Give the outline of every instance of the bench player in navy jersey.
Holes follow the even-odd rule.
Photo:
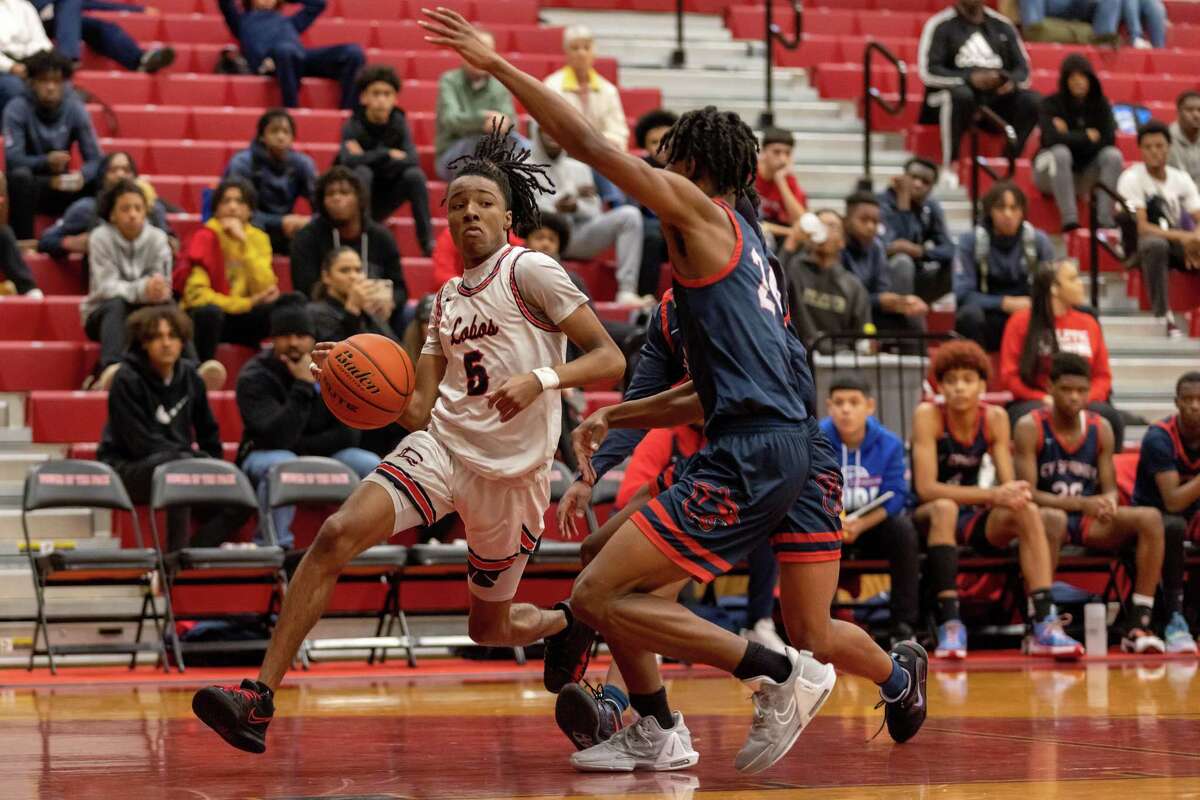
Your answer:
[[[1052,357],[1049,371],[1051,406],[1036,409],[1019,420],[1014,431],[1016,475],[1034,486],[1034,501],[1040,506],[1062,512],[1046,525],[1054,562],[1063,542],[1103,550],[1117,550],[1130,539],[1136,539],[1136,580],[1131,602],[1120,625],[1123,651],[1138,653],[1162,653],[1166,649],[1163,640],[1153,634],[1151,625],[1154,597],[1164,566],[1164,537],[1161,513],[1151,507],[1119,506],[1113,461],[1114,433],[1108,421],[1086,408],[1092,378],[1088,361],[1077,354],[1061,352]],[[1182,563],[1183,553],[1180,545],[1177,556]]]
[[[1132,500],[1136,504],[1156,507],[1163,515],[1166,554],[1163,567],[1163,577],[1167,622],[1164,639],[1168,653],[1197,653],[1197,647],[1183,612],[1183,565],[1174,563],[1171,556],[1180,549],[1185,538],[1200,543],[1200,371],[1184,373],[1177,381],[1175,399],[1177,414],[1152,424],[1143,436]]]
[[[669,154],[667,167],[658,170],[602,139],[568,103],[496,54],[458,13],[424,10],[429,41],[454,48],[468,63],[495,76],[570,154],[594,168],[661,219],[674,274],[674,293],[692,381],[653,397],[617,405],[590,417],[575,433],[586,480],[591,478],[590,455],[610,427],[658,427],[704,421],[709,442],[674,484],[624,524],[576,580],[571,600],[572,628],[592,626],[604,634],[642,718],[603,743],[571,756],[577,768],[588,770],[677,769],[696,762],[682,714],[670,712],[653,653],[715,666],[755,685],[752,729],[735,762],[743,772],[762,771],[784,756],[834,688],[834,666],[870,678],[881,687],[889,733],[899,742],[914,736],[926,716],[926,656],[918,644],[903,642],[889,656],[859,627],[829,618],[839,573],[841,480],[837,461],[811,413],[813,387],[794,336],[789,331],[778,286],[754,229],[732,209],[739,195],[751,197],[758,147],[752,131],[735,115],[710,108],[684,114],[666,135],[660,148]],[[781,563],[781,600],[790,639],[809,652],[776,653],[703,620],[676,603],[651,593],[690,576],[707,580],[727,570],[769,536]],[[547,647],[547,666],[586,661],[587,640],[570,636],[571,651]]]
[[[997,552],[1017,540],[1020,563],[1033,613],[1033,636],[1027,637],[1026,648],[1030,653],[1063,657],[1082,654],[1082,645],[1065,633],[1051,601],[1052,561],[1043,518],[1056,516],[1054,511],[1040,511],[1032,501],[1032,486],[1026,481],[1014,479],[1008,415],[1002,408],[981,402],[990,369],[988,358],[980,346],[971,341],[953,341],[939,347],[933,359],[934,374],[945,400],[943,407],[927,401],[913,411],[912,468],[914,489],[919,501],[914,517],[928,532],[928,569],[938,603],[939,630],[936,657],[965,658],[967,645],[965,628],[961,623],[956,585],[958,547],[965,544],[980,552]],[[990,455],[995,469],[995,485],[989,489],[978,486],[984,455]]]

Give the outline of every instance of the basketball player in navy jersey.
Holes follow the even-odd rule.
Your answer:
[[[591,626],[603,633],[628,684],[631,700],[641,719],[603,743],[574,754],[571,762],[583,770],[677,769],[697,759],[681,713],[670,711],[652,654],[716,666],[756,686],[750,735],[734,762],[743,772],[761,772],[784,756],[830,694],[836,680],[832,664],[879,684],[890,734],[899,742],[915,736],[926,715],[926,655],[915,642],[900,643],[889,656],[859,627],[829,618],[839,573],[841,476],[837,461],[808,409],[815,405],[811,378],[799,357],[804,352],[788,329],[778,285],[754,228],[732,209],[739,196],[752,196],[758,144],[751,130],[736,115],[711,108],[685,113],[664,137],[665,169],[657,169],[607,142],[562,98],[497,55],[456,11],[423,10],[429,42],[454,48],[470,65],[494,75],[571,155],[588,164],[661,218],[674,275],[674,293],[692,381],[654,397],[623,403],[593,415],[574,434],[586,480],[593,477],[589,458],[611,427],[660,427],[704,421],[709,442],[672,485],[621,527],[576,581],[571,599],[572,629]],[[768,536],[781,564],[781,599],[790,640],[807,650],[776,653],[705,621],[653,591],[691,577],[707,581],[730,568]],[[567,636],[570,652],[547,651],[547,667],[575,660],[586,663],[587,640]]]
[[[939,346],[933,361],[934,375],[944,397],[944,406],[929,402],[919,404],[913,415],[912,466],[914,488],[920,502],[914,517],[928,532],[928,569],[939,606],[938,658],[965,658],[967,633],[961,623],[956,583],[958,545],[967,545],[980,552],[1000,552],[1017,539],[1020,565],[1033,611],[1033,632],[1024,645],[1029,653],[1065,657],[1081,655],[1082,646],[1064,632],[1049,595],[1053,572],[1043,517],[1056,517],[1054,510],[1040,510],[1032,501],[1032,488],[1029,482],[1014,479],[1008,415],[1002,408],[981,403],[990,368],[987,356],[978,344],[963,339]],[[995,469],[995,485],[987,489],[978,485],[984,456],[989,454]]]
[[[1039,506],[1062,511],[1047,529],[1055,563],[1061,544],[1067,542],[1095,549],[1115,551],[1131,538],[1136,538],[1136,579],[1133,595],[1120,626],[1122,633],[1122,650],[1135,653],[1163,653],[1166,644],[1151,629],[1154,595],[1163,571],[1164,535],[1161,513],[1151,507],[1119,506],[1113,461],[1114,435],[1108,420],[1086,409],[1092,374],[1087,360],[1075,353],[1059,352],[1052,357],[1049,374],[1052,405],[1037,409],[1019,420],[1014,431],[1017,476],[1034,486],[1034,500]],[[1176,556],[1183,558],[1182,546]]]

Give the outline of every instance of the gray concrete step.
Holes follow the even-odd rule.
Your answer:
[[[1197,368],[1197,357],[1173,355],[1153,357],[1152,368],[1148,368],[1148,358],[1143,355],[1120,355],[1110,357],[1114,386],[1119,386],[1125,392],[1161,391],[1164,386],[1168,384],[1172,386],[1175,378],[1184,371]]]
[[[29,516],[30,537],[37,540],[70,540],[107,538],[111,529],[109,513],[100,511],[93,512],[85,509],[53,509],[33,512]],[[16,508],[0,508],[0,543],[20,541],[23,537],[20,509]],[[0,544],[0,548],[7,550],[6,546]]]
[[[35,464],[42,463],[49,459],[48,454],[35,452],[0,452],[0,484],[11,482],[22,483],[29,468]]]
[[[752,70],[743,69],[699,68],[672,69],[639,67],[621,68],[620,79],[622,87],[659,88],[664,94],[664,106],[686,108],[696,103],[686,101],[676,102],[674,98],[710,97],[715,93],[726,100],[739,99],[753,99],[760,102],[764,94],[764,73],[762,69]],[[818,101],[820,96],[810,85],[804,71],[779,69],[774,71],[773,79],[776,96],[791,101]]]
[[[675,13],[598,11],[554,8],[542,8],[539,13],[540,20],[552,25],[563,25],[580,24],[588,26],[596,37],[618,37],[627,36],[675,40],[676,18]],[[685,45],[710,39],[731,40],[731,36],[720,15],[685,13],[684,18]]]

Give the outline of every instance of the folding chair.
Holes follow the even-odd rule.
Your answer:
[[[168,669],[163,643],[163,620],[171,621],[170,594],[163,595],[164,612],[160,614],[154,599],[153,576],[163,565],[156,532],[155,547],[146,549],[132,504],[120,478],[109,466],[101,462],[69,459],[45,462],[30,469],[25,479],[22,507],[22,526],[26,553],[29,560],[37,605],[37,617],[28,669],[32,670],[35,656],[47,655],[52,674],[57,674],[55,655],[114,653],[131,653],[130,669],[134,668],[138,652],[155,652],[160,665]],[[51,550],[37,554],[30,535],[28,517],[30,512],[45,509],[74,507],[114,509],[131,513],[137,547],[133,549],[80,548],[69,550]],[[98,613],[82,615],[48,615],[46,608],[45,590],[50,587],[115,586],[141,586],[144,592],[139,614]],[[62,645],[51,645],[49,630],[50,623],[71,622],[104,623],[137,621],[137,631],[133,642]],[[143,625],[148,618],[155,626],[154,642],[142,642]],[[39,633],[45,642],[45,649],[38,648]]]
[[[370,647],[369,663],[374,663],[377,649],[404,648],[410,666],[416,665],[413,649],[417,643],[410,633],[406,617],[399,606],[399,577],[408,557],[407,548],[395,545],[377,545],[356,556],[338,578],[339,583],[384,583],[387,587],[383,605],[370,615],[355,611],[326,613],[327,617],[358,618],[371,615],[378,620],[374,637],[307,640],[304,644],[305,650],[340,650]],[[359,476],[346,465],[334,459],[319,457],[301,457],[274,465],[268,472],[268,506],[271,511],[281,506],[342,504],[359,484]],[[306,552],[306,548],[288,551],[285,557],[285,568],[290,580]],[[270,529],[271,541],[279,541],[272,514],[268,514],[265,523]],[[391,637],[391,631],[396,622],[401,627],[401,638]]]
[[[278,611],[286,586],[283,570],[284,551],[275,544],[272,530],[267,527],[270,545],[265,547],[228,549],[217,547],[195,548],[186,547],[163,557],[168,595],[178,586],[223,586],[264,584],[272,587],[267,610],[250,614],[272,628],[272,618]],[[157,511],[177,507],[231,507],[258,511],[256,496],[247,477],[234,465],[224,461],[204,458],[175,460],[161,465],[154,471],[151,493],[151,523],[157,541]],[[169,633],[172,652],[180,672],[184,671],[183,652],[227,652],[264,649],[267,639],[220,642],[181,642],[172,620]],[[245,620],[247,614],[182,614],[185,619],[202,619]]]
[[[543,537],[539,542],[531,560],[537,563],[578,563],[580,556],[580,541],[565,541],[547,540]],[[557,505],[572,484],[574,476],[572,471],[562,462],[554,461],[551,468],[551,503]],[[590,506],[587,511],[591,511]]]

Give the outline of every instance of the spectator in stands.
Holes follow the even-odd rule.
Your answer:
[[[68,84],[73,72],[72,63],[55,51],[44,51],[31,56],[23,63],[31,91],[10,101],[3,113],[3,134],[11,197],[18,198],[11,211],[12,226],[20,239],[33,238],[35,213],[59,215],[80,196],[85,183],[97,177],[102,155],[95,132],[85,106]],[[70,169],[72,147],[78,145],[83,167],[77,172]]]
[[[401,344],[412,360],[414,364],[419,360],[420,352],[427,336],[429,323],[431,318],[436,298],[436,295],[431,293],[421,297],[417,303],[413,319],[405,329],[401,340]]]
[[[594,68],[596,57],[592,32],[585,25],[570,25],[564,30],[563,41],[567,65],[545,77],[544,84],[562,96],[588,120],[592,127],[622,152],[628,148],[629,128],[618,90],[615,85],[600,75]]]
[[[516,116],[511,95],[496,78],[464,61],[460,68],[447,71],[439,78],[436,111],[435,168],[439,178],[447,182],[453,177],[452,162],[472,152],[478,139],[498,126],[523,147],[528,148],[530,144],[515,130]],[[476,28],[476,33],[490,47],[494,47],[494,38],[491,33]]]
[[[1168,22],[1166,9],[1162,0],[1121,0],[1122,13],[1121,17],[1132,45],[1136,49],[1161,49],[1166,47],[1166,35]]]
[[[1177,414],[1152,424],[1143,436],[1132,498],[1134,505],[1155,507],[1163,513],[1166,554],[1174,554],[1185,540],[1200,541],[1200,372],[1190,371],[1177,380],[1175,395]],[[1163,566],[1163,584],[1168,622],[1165,635],[1168,652],[1197,652],[1183,613],[1183,565],[1168,557]]]
[[[1014,400],[1008,408],[1012,425],[1031,411],[1048,406],[1053,402],[1051,371],[1051,358],[1061,351],[1081,356],[1089,365],[1089,409],[1107,420],[1115,436],[1115,452],[1123,450],[1124,421],[1120,413],[1109,404],[1112,376],[1104,337],[1096,317],[1081,308],[1086,303],[1084,287],[1074,260],[1064,260],[1041,265],[1034,271],[1031,308],[1016,311],[1009,317],[1002,339],[999,370],[1002,387],[1012,393]]]
[[[290,239],[311,220],[309,216],[293,213],[297,202],[302,198],[311,202],[317,173],[313,158],[292,148],[297,134],[295,121],[285,109],[269,109],[258,119],[255,139],[247,148],[233,155],[222,178],[241,177],[249,181],[256,191],[258,203],[254,216],[254,225],[268,232],[274,252],[288,252]]]
[[[271,247],[267,234],[251,224],[256,199],[253,187],[242,178],[223,180],[213,194],[214,215],[193,236],[188,247],[186,262],[175,281],[182,282],[182,306],[192,317],[195,329],[195,346],[201,360],[213,359],[219,343],[228,342],[258,350],[268,333],[271,305],[280,295],[272,263]]]
[[[1144,161],[1129,166],[1119,177],[1117,188],[1129,212],[1136,219],[1136,251],[1154,316],[1164,324],[1168,338],[1183,338],[1184,332],[1177,324],[1167,298],[1169,269],[1200,269],[1200,193],[1189,174],[1167,164],[1171,135],[1167,126],[1160,121],[1152,120],[1138,129],[1138,144]],[[1134,249],[1126,246],[1127,253]]]
[[[263,515],[272,512],[280,546],[292,547],[291,523],[295,512],[294,507],[286,507],[267,512],[267,474],[273,465],[300,456],[310,455],[331,457],[347,465],[363,478],[379,463],[377,455],[358,447],[360,433],[341,424],[325,406],[310,367],[316,332],[314,322],[302,295],[290,294],[280,299],[271,313],[270,330],[274,345],[248,362],[239,375],[236,390],[237,403],[244,422],[243,438],[239,448],[239,463],[257,489]],[[264,526],[260,524],[256,541],[265,542]]]
[[[1185,172],[1196,182],[1200,182],[1200,91],[1188,90],[1179,95],[1176,102],[1177,118],[1170,126],[1171,142],[1169,152],[1169,165]]]
[[[918,54],[919,75],[927,90],[920,122],[940,124],[944,180],[953,185],[955,173],[952,167],[958,161],[961,138],[970,126],[978,108],[987,106],[1013,127],[1016,137],[1015,145],[1007,151],[1015,158],[1023,152],[1026,140],[1037,124],[1037,94],[1029,90],[1030,61],[1019,34],[1007,19],[984,5],[983,0],[958,0],[952,6],[930,18],[923,27]]]
[[[668,253],[659,218],[647,207],[639,204],[643,218],[643,254],[637,293],[641,295],[657,295],[662,273],[662,267],[668,260]],[[662,138],[678,119],[678,115],[668,110],[657,109],[648,112],[637,120],[634,131],[635,141],[638,147],[646,151],[644,161],[655,168],[664,168],[666,157],[659,149]]]
[[[1136,540],[1135,577],[1132,598],[1117,626],[1122,633],[1121,650],[1136,653],[1165,651],[1164,641],[1153,634],[1152,619],[1155,592],[1163,575],[1178,576],[1179,586],[1164,585],[1165,595],[1182,594],[1184,552],[1181,539],[1171,553],[1165,553],[1162,514],[1152,506],[1120,507],[1113,461],[1114,433],[1101,416],[1084,412],[1090,391],[1090,368],[1086,359],[1074,353],[1055,353],[1050,366],[1052,403],[1022,418],[1014,430],[1017,475],[1034,488],[1034,501],[1041,507],[1059,510],[1057,531],[1049,531],[1055,568],[1063,542],[1117,553],[1130,539]],[[1195,644],[1188,635],[1189,652],[1195,652]]]
[[[566,154],[561,146],[542,129],[534,131],[532,162],[548,164],[547,177],[553,185],[553,192],[539,195],[538,203],[542,211],[562,214],[570,225],[570,240],[563,252],[564,257],[570,259],[590,259],[615,246],[616,260],[617,302],[634,305],[653,304],[653,296],[645,297],[637,294],[642,255],[643,235],[642,215],[636,207],[628,205],[604,210],[593,180],[593,172],[588,166]]]
[[[787,279],[790,307],[795,328],[806,347],[812,348],[824,334],[844,332],[868,332],[873,330],[869,295],[862,282],[842,265],[844,238],[841,216],[832,210],[823,210],[816,213],[819,223],[813,233],[806,232],[797,224],[781,246],[780,257]],[[823,353],[835,350],[835,343],[827,340],[818,347]]]
[[[328,252],[321,266],[321,281],[314,292],[314,300],[309,306],[316,330],[316,338],[321,341],[339,341],[358,334],[371,333],[398,340],[397,335],[387,321],[387,317],[373,313],[371,309],[377,307],[390,308],[392,300],[392,288],[388,282],[369,278],[365,275],[363,263],[357,251],[350,247],[342,246]]]
[[[87,254],[90,232],[102,222],[97,212],[97,196],[123,179],[133,179],[144,191],[151,206],[147,221],[167,234],[173,250],[178,250],[178,241],[168,223],[166,205],[154,195],[153,188],[148,181],[139,177],[136,165],[131,155],[123,150],[106,154],[99,168],[95,195],[82,197],[71,204],[53,226],[43,232],[38,242],[38,250],[59,259],[65,259],[71,254]]]
[[[223,458],[219,429],[208,402],[206,386],[193,361],[183,358],[191,327],[188,317],[172,305],[158,305],[140,309],[127,319],[130,344],[108,394],[108,415],[96,457],[116,469],[135,504],[149,504],[154,471],[160,464],[187,458]],[[185,547],[215,547],[230,539],[249,516],[243,509],[208,509],[203,523],[189,541],[189,508],[179,507],[167,510],[167,552]]]
[[[1123,157],[1115,142],[1116,127],[1111,106],[1089,61],[1082,54],[1070,54],[1061,63],[1058,93],[1042,98],[1039,119],[1042,146],[1033,163],[1035,183],[1042,192],[1053,195],[1059,210],[1063,234],[1080,227],[1077,211],[1076,196],[1085,196],[1097,182],[1113,190],[1123,168]],[[1098,220],[1101,227],[1113,228],[1113,201],[1102,193],[1098,207]]]
[[[861,281],[870,295],[873,322],[881,330],[904,331],[924,331],[924,318],[929,310],[928,305],[914,294],[901,294],[893,290],[891,272],[884,244],[878,235],[881,212],[879,202],[873,194],[861,192],[847,197],[845,222],[846,244],[842,254],[842,264]]]
[[[123,179],[100,196],[97,213],[104,221],[89,237],[89,293],[82,303],[81,314],[87,336],[101,346],[95,381],[83,387],[107,391],[126,348],[126,320],[133,311],[142,306],[169,303],[172,299],[171,276],[173,258],[165,233],[146,222],[148,211],[145,192],[131,179]]]
[[[0,0],[0,114],[10,99],[24,94],[26,90],[26,68],[22,62],[36,53],[51,50],[52,45],[45,32],[36,10],[27,0]]]
[[[1039,509],[1032,501],[1031,484],[1014,478],[1009,419],[1001,409],[981,402],[990,370],[987,354],[973,341],[952,341],[937,348],[932,369],[946,404],[923,402],[913,411],[912,476],[918,504],[914,519],[928,532],[928,573],[937,598],[938,643],[935,655],[940,658],[966,658],[967,636],[961,620],[956,584],[958,545],[966,545],[981,553],[1003,553],[1016,539],[1019,549],[1021,569],[1032,612],[1033,634],[1026,640],[1027,653],[1070,658],[1082,654],[1082,647],[1065,633],[1051,600],[1052,560],[1046,533],[1047,519],[1052,524],[1062,515],[1059,510]],[[983,456],[990,455],[995,471],[995,485],[987,489],[979,484]]]
[[[1011,313],[1031,307],[1030,277],[1038,265],[1053,260],[1053,249],[1046,235],[1024,219],[1028,203],[1024,194],[1014,183],[1004,181],[993,184],[981,200],[982,223],[960,237],[956,255],[953,282],[957,306],[955,328],[964,337],[979,343],[990,353],[999,348],[1005,325]]]
[[[7,225],[8,201],[6,182],[3,173],[0,173],[0,285],[6,288],[0,290],[0,294],[8,294],[15,293],[38,299],[43,298],[43,293],[37,286],[33,275],[24,259],[12,228]]]
[[[242,52],[251,68],[259,74],[274,74],[280,86],[284,107],[294,108],[300,105],[301,77],[329,78],[339,82],[341,89],[341,109],[353,109],[356,98],[355,80],[365,61],[362,48],[356,44],[343,44],[317,48],[305,48],[299,36],[312,25],[327,6],[326,0],[293,0],[302,6],[299,12],[289,16],[282,13],[283,0],[230,0],[219,0],[219,5],[231,33],[240,43]]]
[[[881,222],[880,235],[886,246],[893,288],[901,295],[913,294],[930,303],[949,292],[955,243],[950,239],[944,212],[939,202],[930,196],[938,180],[938,167],[926,159],[914,157],[906,161],[903,174],[893,178],[890,186],[878,195]]]
[[[1048,17],[1067,20],[1074,20],[1092,23],[1092,44],[1116,45],[1119,41],[1117,29],[1122,13],[1122,0],[1030,0],[1019,0],[1020,18],[1024,35],[1031,41],[1046,41],[1040,30],[1045,27],[1044,20]]]
[[[777,128],[767,128],[763,133],[755,180],[755,190],[760,200],[759,218],[763,231],[776,242],[781,241],[805,211],[807,204],[807,197],[796,180],[793,168],[794,135],[789,131]],[[771,249],[777,249],[777,245],[767,242]]]
[[[919,620],[919,540],[913,521],[905,511],[908,501],[908,481],[904,442],[874,417],[876,406],[870,382],[859,373],[836,373],[831,380],[826,405],[828,416],[820,422],[822,432],[841,456],[843,483],[843,508],[846,513],[842,527],[843,545],[849,556],[884,557],[889,561],[891,580],[891,640],[900,641],[912,638]],[[888,493],[892,496],[870,511],[861,511]]]
[[[291,272],[293,288],[309,297],[321,283],[321,265],[330,252],[344,246],[353,248],[359,253],[369,279],[391,282],[392,293],[390,302],[371,303],[372,311],[395,330],[403,330],[405,309],[408,297],[397,243],[388,229],[371,219],[368,213],[369,202],[367,189],[353,172],[343,166],[335,166],[318,179],[315,193],[317,213],[309,224],[296,235],[291,246]]]
[[[365,67],[357,80],[358,106],[342,128],[342,147],[336,161],[351,168],[368,189],[371,201],[371,218],[382,223],[404,202],[410,202],[418,243],[425,258],[432,254],[434,244],[426,178],[419,164],[417,149],[406,122],[404,111],[396,107],[396,99],[401,87],[400,79],[392,67],[383,64]]]
[[[85,14],[89,11],[124,11],[158,15],[159,9],[136,4],[106,0],[30,0],[44,21],[46,34],[55,38],[57,49],[77,65],[81,60],[81,44],[85,41],[93,51],[118,63],[127,70],[154,73],[171,65],[177,57],[172,47],[162,47],[145,50],[123,29],[117,23]]]

